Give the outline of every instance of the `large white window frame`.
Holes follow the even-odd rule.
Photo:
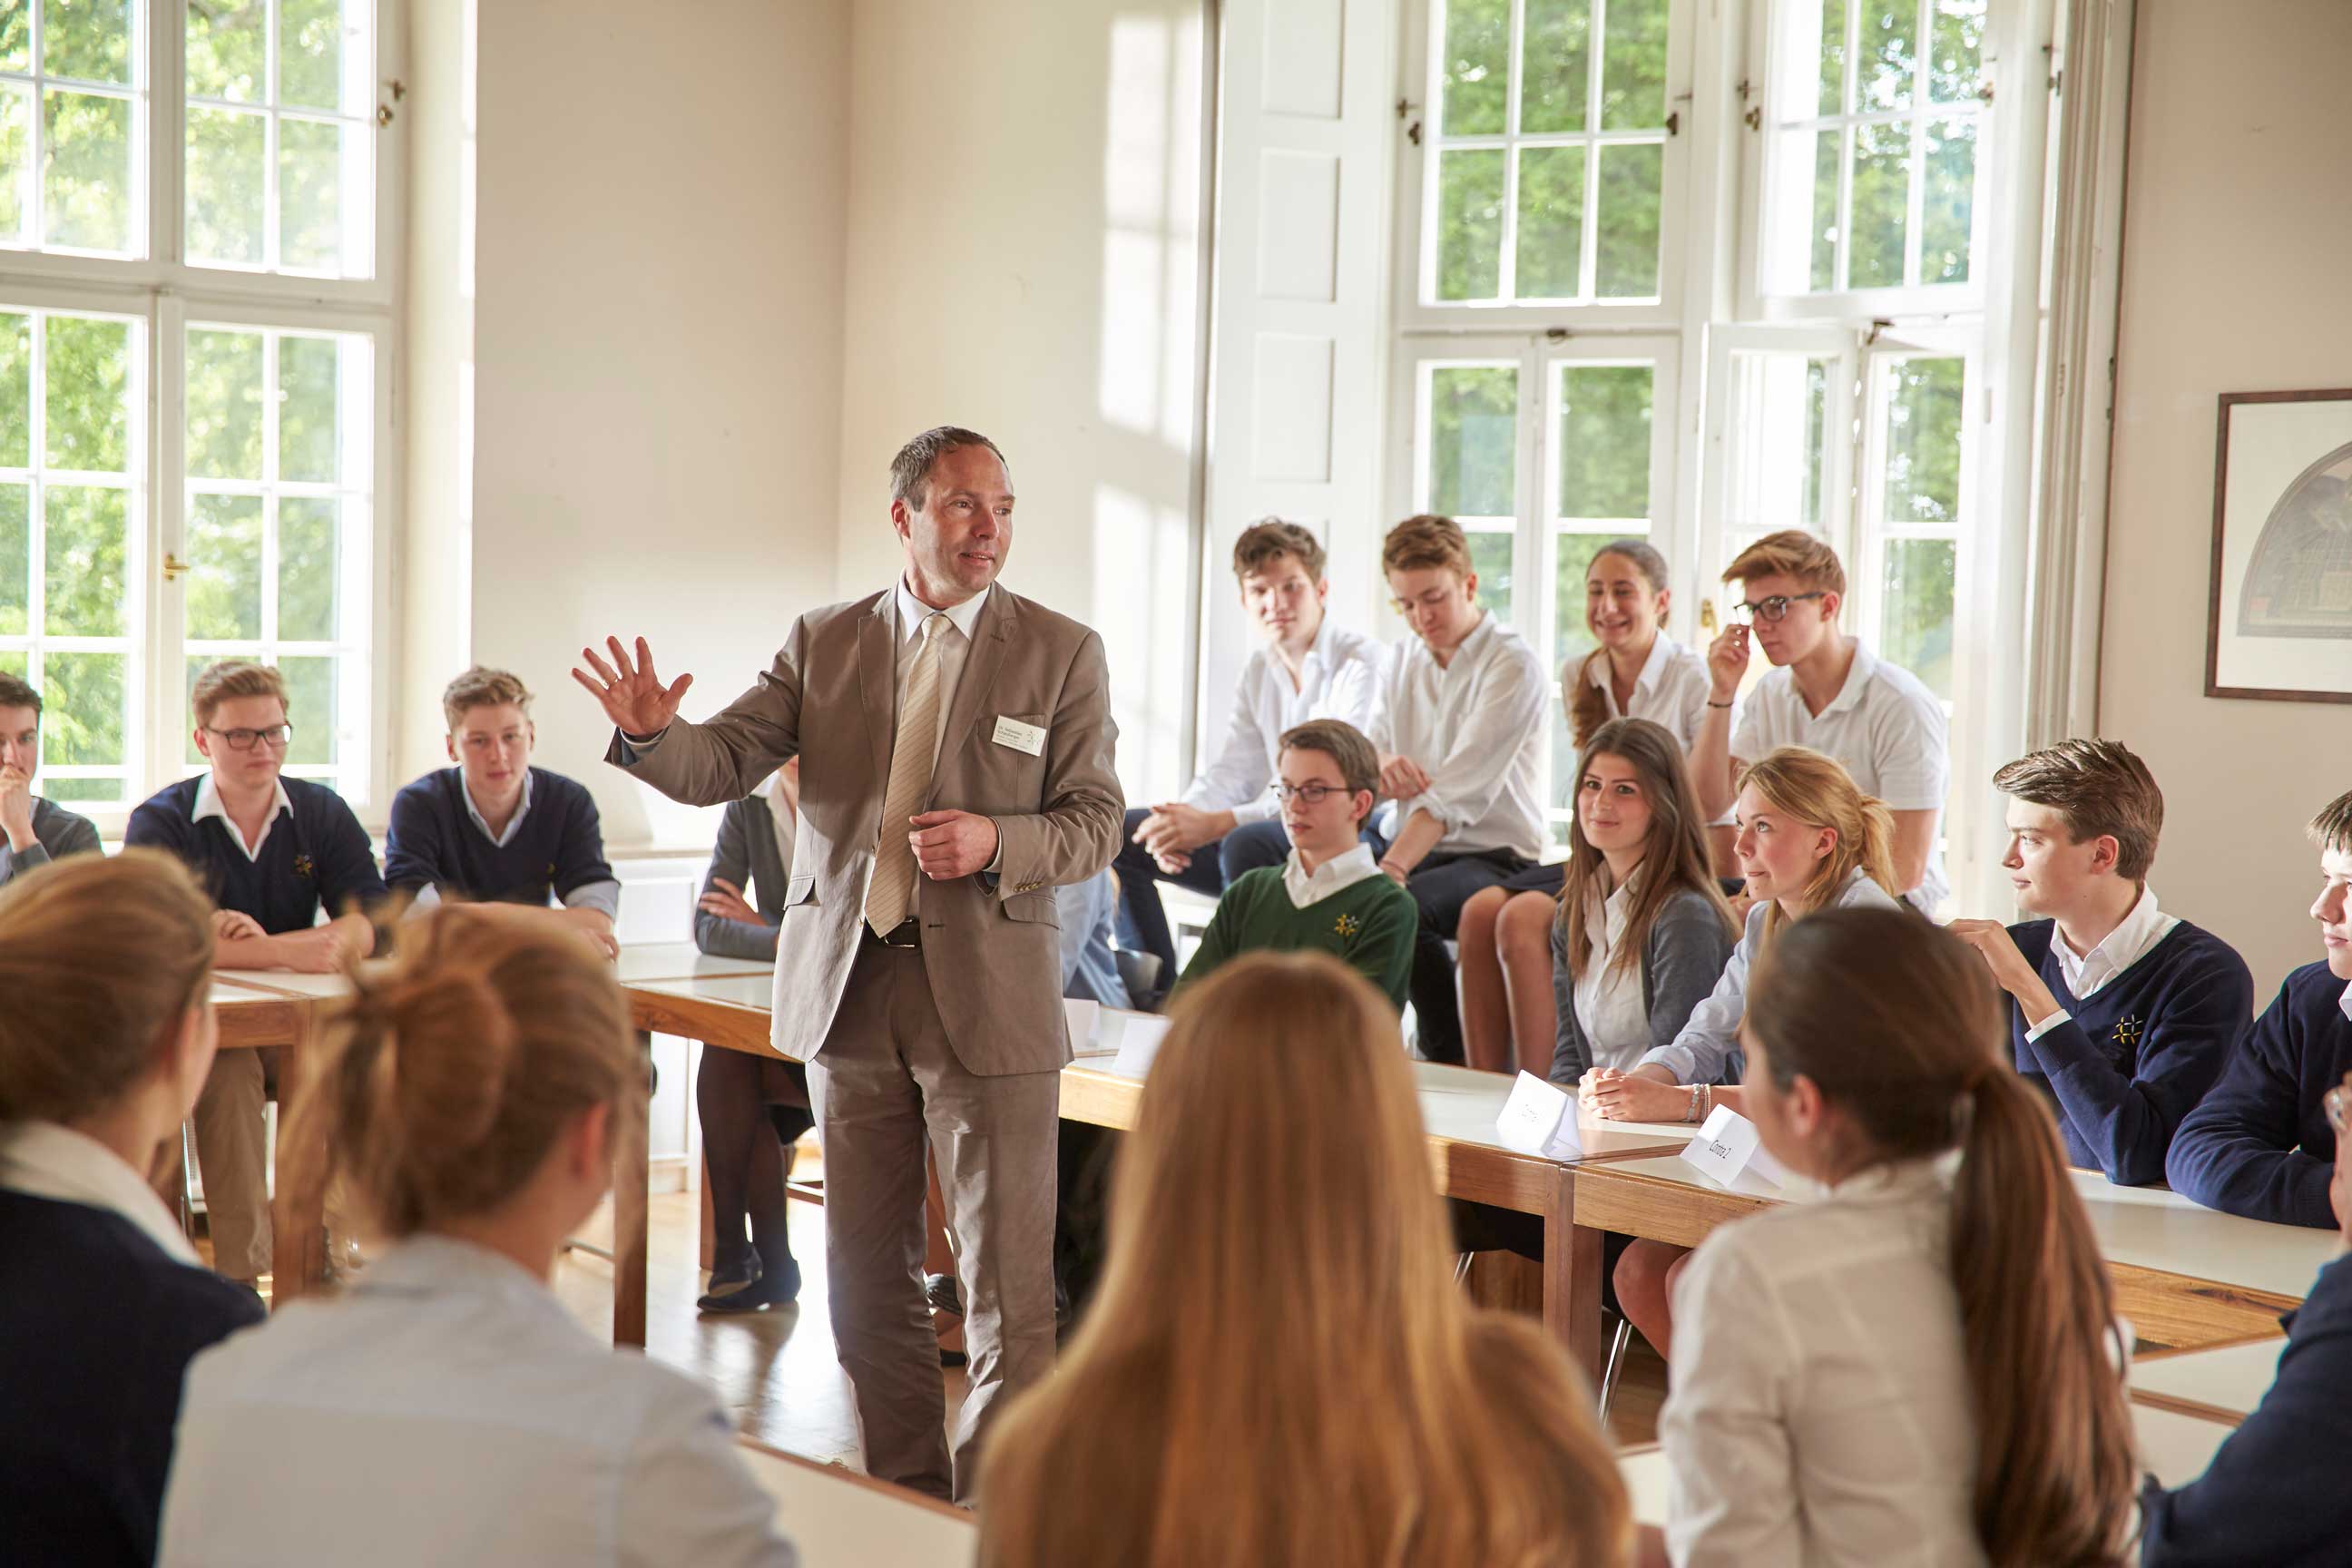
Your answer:
[[[182,134],[186,111],[184,8],[176,0],[139,0],[134,41],[134,81],[145,84],[145,134],[133,160],[143,178],[145,256],[124,258],[0,247],[0,308],[127,317],[141,323],[131,423],[135,454],[125,543],[132,693],[125,733],[126,799],[120,805],[75,805],[110,840],[119,839],[131,806],[159,787],[195,771],[182,761],[193,719],[186,710],[181,659],[184,596],[170,568],[187,559],[189,530],[185,452],[185,332],[191,321],[247,329],[364,335],[371,342],[373,421],[369,517],[343,538],[360,550],[366,591],[345,606],[352,620],[337,642],[365,664],[344,678],[342,703],[363,694],[363,707],[341,714],[346,754],[337,767],[289,770],[333,776],[364,820],[380,824],[389,802],[392,764],[393,574],[403,510],[394,395],[403,346],[398,321],[404,237],[404,143],[394,86],[405,69],[403,0],[375,0],[372,81],[381,111],[373,125],[373,276],[339,278],[193,265],[185,261],[185,186]]]

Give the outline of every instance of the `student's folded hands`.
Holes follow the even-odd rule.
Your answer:
[[[1578,1089],[1580,1101],[1603,1119],[1645,1121],[1681,1121],[1687,1116],[1691,1095],[1688,1088],[1637,1072],[1630,1074],[1614,1068],[1596,1068],[1584,1074]]]

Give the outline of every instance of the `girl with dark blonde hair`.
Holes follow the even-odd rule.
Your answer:
[[[1453,1257],[1394,1011],[1368,983],[1327,954],[1259,954],[1239,958],[1181,995],[1115,1177],[1109,1260],[1100,1296],[1051,1381],[1020,1397],[992,1435],[982,1478],[982,1560],[994,1568],[1244,1563],[1262,1568],[1377,1563],[1397,1568],[1593,1568],[1622,1562],[1630,1539],[1627,1500],[1580,1377],[1532,1322],[1472,1310],[1453,1280]]]

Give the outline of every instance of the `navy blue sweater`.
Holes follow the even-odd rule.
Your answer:
[[[129,1221],[105,1209],[0,1190],[0,1558],[13,1566],[152,1563],[158,1522],[186,1365],[195,1353],[265,1316],[259,1300],[248,1289],[172,1259]]]
[[[2248,1026],[2253,999],[2250,972],[2236,952],[2219,938],[2184,921],[2088,999],[2076,999],[2067,988],[2053,942],[2055,922],[2044,919],[2009,928],[2017,946],[2071,1017],[2030,1043],[2021,1012],[2011,1001],[2012,1045],[2018,1071],[2052,1101],[2069,1163],[2101,1170],[2116,1184],[2151,1184],[2163,1179],[2167,1149],[2181,1121],[2219,1078],[2229,1048]]]
[[[2167,1176],[2172,1187],[2211,1208],[2252,1218],[2325,1228],[2336,1226],[2328,1190],[2337,1142],[2326,1119],[2322,1098],[2352,1069],[2352,1022],[2340,1008],[2347,984],[2321,962],[2291,973],[2274,1002],[2242,1037],[2215,1088],[2179,1128],[2167,1163]]]
[[[451,767],[427,774],[398,791],[390,811],[384,879],[395,891],[434,887],[445,896],[543,907],[583,886],[614,879],[604,853],[599,815],[588,789],[572,779],[535,767],[530,769],[530,805],[504,847],[494,844],[468,813],[461,767]]]
[[[250,859],[226,822],[217,817],[196,823],[192,815],[202,777],[193,777],[167,787],[133,810],[125,833],[125,845],[154,847],[174,853],[189,865],[217,908],[247,914],[272,936],[310,928],[323,906],[331,918],[365,910],[386,896],[385,883],[376,870],[370,837],[346,803],[328,787],[293,777],[281,780],[289,804],[272,825],[257,859]]]
[[[2344,1395],[2352,1385],[2352,1258],[2339,1258],[2323,1269],[2305,1304],[2286,1320],[2288,1337],[2272,1385],[2254,1412],[2226,1439],[2202,1478],[2173,1492],[2150,1484],[2143,1495],[2143,1568],[2301,1568],[2341,1564],[2352,1559],[2352,1488],[2345,1484],[2343,1457],[2352,1450],[2352,1405]]]

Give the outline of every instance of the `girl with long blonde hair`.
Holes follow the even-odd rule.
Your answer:
[[[1630,1540],[1626,1497],[1580,1377],[1531,1322],[1474,1310],[1462,1297],[1395,1014],[1370,984],[1328,955],[1304,953],[1244,956],[1180,996],[1115,1176],[1109,1260],[1099,1296],[1053,1379],[1017,1400],[991,1436],[981,1482],[982,1560],[995,1568],[1248,1563],[1254,1568],[1377,1563],[1395,1568],[1595,1568],[1622,1562]]]

